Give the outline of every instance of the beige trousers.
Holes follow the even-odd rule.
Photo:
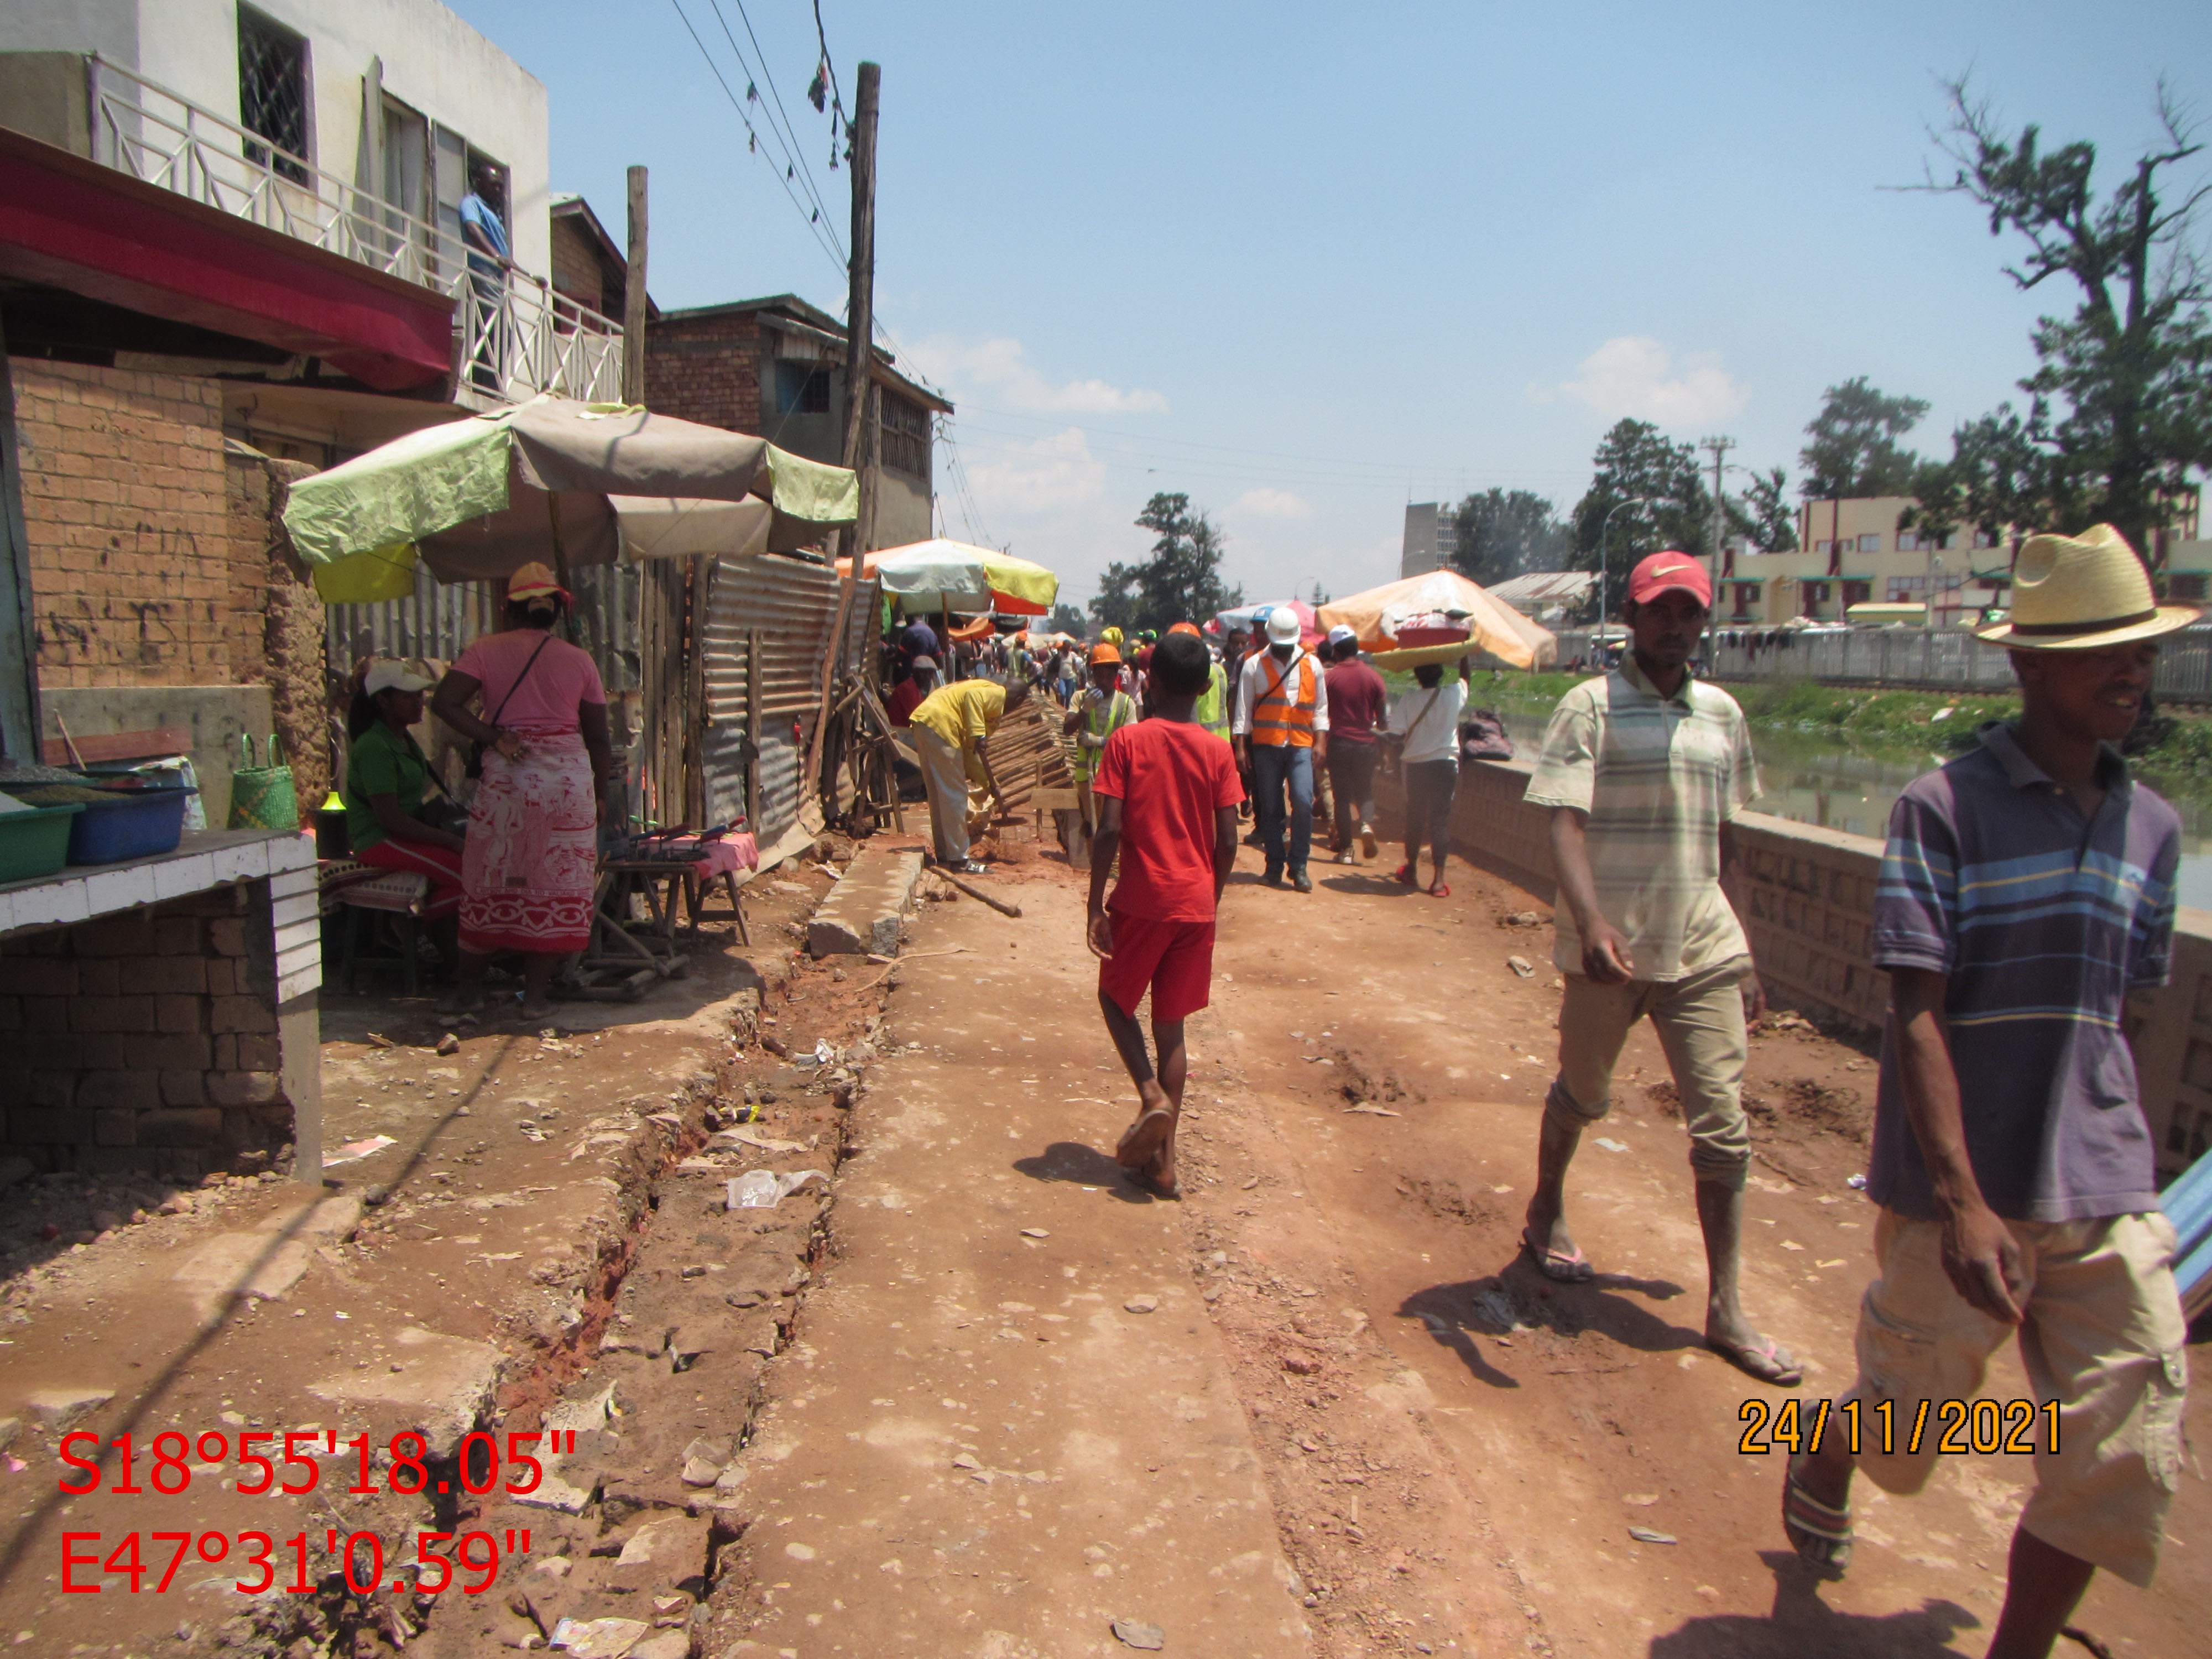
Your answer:
[[[1944,1453],[2032,1445],[2037,1479],[2019,1523],[2039,1540],[2142,1588],[2151,1583],[2163,1541],[2163,1522],[2184,1466],[2183,1413],[2187,1381],[2186,1327],[2170,1266],[2177,1235],[2160,1212],[2061,1223],[2008,1222],[2032,1276],[2024,1324],[2014,1328],[1976,1310],[1956,1291],[1942,1264],[1940,1223],[1881,1212],[1875,1237],[1879,1276],[1864,1292],[1856,1336],[1859,1376],[1847,1400],[1862,1401],[1859,1466],[1887,1492],[1917,1493]],[[2033,1401],[2032,1413],[2001,1399],[1974,1411],[1990,1357],[2015,1330]],[[2057,1401],[2059,1414],[2057,1449],[2047,1445],[2045,1402]],[[1923,1401],[1931,1402],[1917,1449],[1908,1449]],[[1893,1428],[1886,1455],[1880,1428]],[[1829,1432],[1843,1428],[1832,1412]]]
[[[930,807],[934,849],[939,863],[959,864],[969,856],[971,820],[980,815],[963,750],[928,728],[918,726],[910,729]]]
[[[1559,1071],[1547,1097],[1546,1116],[1560,1127],[1580,1131],[1603,1119],[1608,1112],[1613,1069],[1630,1030],[1639,1018],[1650,1018],[1669,1066],[1691,1139],[1690,1162],[1695,1178],[1741,1190],[1747,1173],[1750,1137],[1741,1092],[1748,1043],[1740,985],[1752,967],[1748,957],[1737,956],[1681,981],[1600,985],[1580,975],[1567,975],[1559,1018]]]

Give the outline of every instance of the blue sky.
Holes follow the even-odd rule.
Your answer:
[[[947,534],[1006,544],[1061,572],[1064,597],[1085,600],[1108,560],[1141,557],[1149,538],[1130,523],[1152,490],[1185,490],[1230,533],[1226,574],[1258,599],[1321,583],[1339,596],[1395,575],[1404,504],[1497,484],[1536,489],[1571,507],[1602,430],[1632,413],[1684,438],[1729,434],[1747,465],[1790,464],[1824,386],[1859,374],[1935,406],[1916,441],[1946,449],[1950,427],[2013,394],[2035,315],[2063,297],[2018,295],[2001,271],[2013,251],[1964,200],[1889,189],[1918,180],[1946,110],[1939,78],[1966,70],[2006,122],[2098,142],[2109,175],[2152,136],[2158,78],[2212,120],[2212,8],[2197,3],[1739,5],[1310,5],[886,3],[823,0],[829,45],[848,96],[860,58],[884,64],[877,308],[905,360],[953,396],[963,495],[940,452],[939,492]],[[653,294],[672,307],[789,290],[842,313],[843,278],[783,191],[781,162],[760,160],[671,1],[453,0],[456,9],[549,85],[555,188],[583,191],[619,237],[625,165],[653,168]],[[746,0],[750,20],[842,240],[846,173],[826,169],[830,127],[803,101],[817,51],[807,0]],[[710,0],[681,0],[742,98],[745,88]],[[735,0],[720,15],[753,58]]]

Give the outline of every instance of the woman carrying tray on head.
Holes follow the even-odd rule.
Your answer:
[[[519,568],[508,582],[505,630],[479,638],[456,661],[437,690],[433,709],[453,729],[481,745],[482,777],[473,798],[463,861],[459,985],[445,1012],[466,1014],[483,1006],[483,977],[493,954],[520,951],[526,960],[523,1017],[541,1019],[551,1012],[545,992],[559,958],[584,950],[589,939],[595,884],[598,834],[605,788],[615,775],[603,684],[590,654],[551,633],[573,601],[542,563]],[[480,690],[486,719],[466,712]]]

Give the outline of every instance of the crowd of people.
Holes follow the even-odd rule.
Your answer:
[[[2011,617],[1976,635],[2009,653],[2023,702],[2019,719],[1984,727],[1978,747],[1909,786],[1893,808],[1874,909],[1872,959],[1891,979],[1866,1193],[1879,1209],[1850,1390],[1826,1406],[1854,1425],[1789,1456],[1780,1510],[1784,1535],[1811,1567],[1838,1576],[1852,1557],[1854,1474],[1901,1496],[1930,1479],[1938,1437],[1890,1431],[1978,1394],[1996,1350],[2015,1336],[2033,1395],[2034,1481],[2015,1528],[1995,1659],[2047,1654],[2098,1569],[2148,1585],[2182,1463],[2186,1333],[2124,1022],[2126,995],[2166,980],[2182,827],[2172,807],[2131,778],[2118,749],[2145,702],[2160,635],[2196,618],[2194,607],[2158,604],[2135,550],[2102,525],[2078,538],[2032,537],[2017,560]],[[946,639],[917,618],[887,641],[896,665],[886,708],[910,730],[929,797],[936,860],[973,874],[972,838],[1000,795],[986,739],[1034,697],[1073,746],[1078,799],[1093,837],[1085,921],[1103,1022],[1138,1095],[1115,1157],[1137,1183],[1174,1198],[1189,1018],[1208,1005],[1218,913],[1249,812],[1267,886],[1308,892],[1318,781],[1334,793],[1327,830],[1340,863],[1374,860],[1376,756],[1393,744],[1405,805],[1403,883],[1418,885],[1424,850],[1443,897],[1468,659],[1426,663],[1395,704],[1347,629],[1310,640],[1288,606],[1212,638],[1197,625],[1028,647],[1001,636]],[[1633,1027],[1651,1021],[1680,1102],[1706,1269],[1706,1346],[1764,1385],[1796,1388],[1808,1369],[1751,1319],[1739,1283],[1752,1130],[1742,1100],[1749,1027],[1763,1012],[1735,821],[1759,793],[1754,746],[1735,701],[1690,671],[1713,596],[1699,560],[1662,551],[1630,574],[1618,663],[1569,690],[1552,714],[1524,798],[1548,813],[1561,992],[1558,1068],[1543,1100],[1519,1245],[1537,1273],[1571,1285],[1597,1273],[1568,1224],[1567,1180],[1583,1136],[1609,1114],[1615,1064]],[[345,800],[358,858],[430,878],[432,918],[457,917],[461,1011],[478,1001],[491,954],[524,952],[534,1009],[552,963],[587,931],[598,815],[611,772],[603,687],[587,654],[553,635],[569,599],[539,566],[509,584],[507,628],[473,644],[436,686],[436,716],[478,746],[482,776],[461,825],[410,735],[430,682],[393,664],[371,664],[356,697]]]

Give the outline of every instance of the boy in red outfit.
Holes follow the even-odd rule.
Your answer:
[[[1110,733],[1092,784],[1100,821],[1092,848],[1087,939],[1100,961],[1099,1000],[1109,1034],[1138,1091],[1140,1111],[1117,1146],[1117,1161],[1140,1183],[1162,1197],[1180,1197],[1173,1143],[1188,1071],[1183,1021],[1207,1004],[1217,907],[1237,852],[1237,807],[1244,795],[1231,750],[1193,718],[1194,702],[1210,685],[1210,658],[1200,638],[1172,634],[1153,648],[1151,671],[1152,717]],[[1134,1014],[1148,988],[1152,994],[1157,1076]],[[1106,884],[1119,853],[1121,875],[1109,899]]]

